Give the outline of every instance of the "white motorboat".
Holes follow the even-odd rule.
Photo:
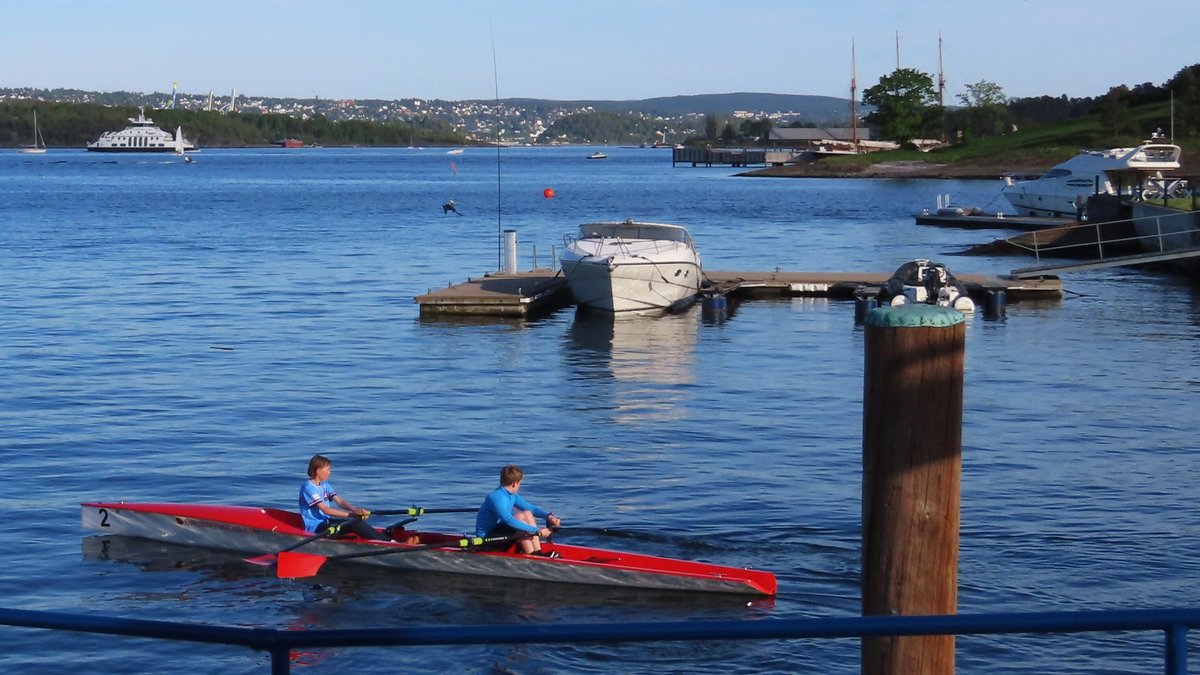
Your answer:
[[[28,146],[24,146],[20,148],[19,152],[27,154],[45,154],[47,151],[46,146],[37,122],[36,110],[34,110],[33,115],[34,134],[33,137],[34,143]]]
[[[701,260],[688,230],[681,225],[627,221],[614,223],[592,223],[581,225],[577,237],[565,237],[565,247],[560,256],[561,269],[578,305],[609,312],[673,309],[691,304],[699,292],[702,275]]]
[[[1002,192],[1019,214],[1024,216],[1077,218],[1082,215],[1088,196],[1095,194],[1141,194],[1143,190],[1165,189],[1161,172],[1179,169],[1181,150],[1179,146],[1152,139],[1138,146],[1095,151],[1084,150],[1073,158],[1054,167],[1042,176],[1032,180],[1017,181],[1007,177]]]
[[[95,141],[88,144],[86,150],[98,152],[172,152],[179,154],[196,149],[194,145],[183,137],[181,127],[177,127],[174,135],[154,125],[153,120],[144,116],[144,109],[139,107],[139,114],[137,118],[128,118],[132,125],[120,131],[105,132]]]

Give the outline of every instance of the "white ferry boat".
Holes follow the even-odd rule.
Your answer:
[[[120,131],[105,132],[95,141],[88,144],[86,149],[90,151],[103,152],[174,152],[178,154],[196,149],[194,145],[183,137],[181,127],[177,127],[174,135],[154,125],[153,120],[144,116],[144,109],[140,107],[138,118],[128,118],[132,125]]]

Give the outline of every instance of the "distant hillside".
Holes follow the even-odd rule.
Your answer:
[[[594,100],[504,99],[506,103],[541,108],[583,108],[588,107],[607,112],[639,112],[670,117],[692,114],[707,114],[728,115],[736,111],[745,111],[753,113],[795,113],[799,121],[817,124],[845,124],[849,117],[850,99],[824,96],[739,92],[720,94],[686,95],[633,100]]]

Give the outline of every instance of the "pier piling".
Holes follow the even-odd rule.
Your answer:
[[[956,613],[961,481],[961,452],[965,319],[957,310],[921,304],[870,310],[866,320],[863,435],[862,542],[862,615],[938,615]],[[946,675],[954,673],[954,636],[950,635],[863,638],[861,672],[867,675],[897,675],[911,673]]]

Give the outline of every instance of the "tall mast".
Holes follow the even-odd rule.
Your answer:
[[[942,37],[939,29],[938,45],[939,67],[938,88],[939,86],[939,105],[944,108],[945,107],[944,98],[945,82],[943,66],[942,51]]]
[[[851,110],[850,121],[855,152],[858,153],[858,142],[856,104],[856,69],[855,44],[852,37],[852,73],[850,85],[850,98]]]
[[[946,72],[942,67],[942,31],[938,29],[937,34],[937,106],[942,108],[942,143],[946,143]]]
[[[895,34],[895,41],[896,45],[895,49],[896,53],[896,70],[900,70],[900,43],[898,29]]]

